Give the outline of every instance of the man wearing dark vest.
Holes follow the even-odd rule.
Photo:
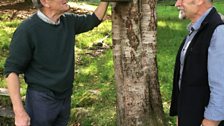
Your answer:
[[[179,49],[176,60],[174,72],[172,98],[170,110],[170,116],[177,116],[177,126],[224,126],[222,120],[224,120],[224,66],[224,24],[215,8],[212,5],[211,0],[177,0],[175,5],[179,10],[179,18],[182,19],[188,18],[191,22],[188,27],[189,34],[185,38]]]

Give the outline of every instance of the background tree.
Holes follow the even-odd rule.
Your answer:
[[[156,52],[156,12],[155,8],[156,4],[156,0],[134,0],[131,2],[121,2],[113,3],[112,8],[112,20],[113,42],[114,64],[115,73],[115,77],[117,92],[117,126],[166,126],[161,97],[159,86],[157,73]]]

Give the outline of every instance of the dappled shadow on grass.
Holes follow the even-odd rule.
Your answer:
[[[115,104],[116,100],[116,94],[114,82],[113,62],[111,44],[112,44],[111,39],[111,20],[103,22],[96,28],[91,31],[76,36],[76,53],[75,76],[74,91],[72,99],[72,107],[75,112],[72,112],[71,123],[76,125],[78,124],[82,126],[89,125],[97,125],[102,126],[106,125],[115,126],[116,116]]]
[[[108,125],[115,126],[115,118],[116,109],[115,111],[116,94],[114,82],[114,78],[112,57],[112,53],[110,49],[109,49],[101,55],[93,58],[89,55],[83,55],[81,56],[86,58],[82,58],[83,62],[87,63],[89,64],[83,64],[76,66],[77,73],[76,73],[73,100],[73,105],[72,105],[74,110],[81,108],[83,110],[84,108],[87,113],[86,113],[82,113],[74,115],[76,113],[73,113],[73,123],[84,125],[89,125],[93,124],[100,125]],[[81,118],[78,116],[82,116],[82,114],[86,114]]]
[[[179,46],[183,39],[187,33],[187,31],[186,26],[188,22],[184,21],[174,21],[160,20],[158,21],[157,36],[157,48],[158,52],[157,54],[164,56],[169,56],[173,57],[175,56]]]
[[[161,95],[162,93],[163,106],[165,114],[169,124],[171,126],[175,125],[175,118],[169,116],[170,101],[172,88],[173,70],[176,55],[179,47],[184,37],[187,33],[187,31],[186,27],[189,22],[188,20],[182,20],[178,19],[178,12],[176,8],[171,6],[160,6],[158,12],[159,12],[158,16],[157,29],[157,54],[158,72],[158,76],[160,85]]]

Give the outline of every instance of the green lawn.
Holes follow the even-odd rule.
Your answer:
[[[106,20],[97,28],[89,32],[77,36],[75,51],[76,60],[75,67],[75,73],[74,92],[72,98],[72,111],[70,124],[75,123],[79,123],[83,126],[116,126],[116,94],[114,80],[113,62],[111,46],[112,46],[111,33],[111,20]],[[159,77],[163,103],[165,113],[170,125],[175,126],[175,119],[168,116],[172,86],[173,68],[175,58],[178,47],[184,36],[187,33],[186,28],[188,21],[182,21],[177,18],[178,12],[176,8],[172,5],[175,3],[159,3],[157,7],[158,21],[157,46],[157,54]],[[13,32],[21,21],[19,20],[15,20],[11,21],[7,20],[7,15],[2,15],[0,12],[0,74],[2,73],[5,59],[8,54],[9,45]],[[107,35],[111,35],[104,42],[106,49],[96,51],[92,43],[95,43]],[[218,10],[224,13],[224,1],[218,0],[215,4]],[[5,87],[5,83],[2,74],[1,74],[0,79],[0,87]],[[24,92],[26,87],[23,83],[23,90]]]
[[[168,115],[169,111],[171,93],[172,87],[173,69],[176,53],[181,42],[186,32],[186,25],[188,21],[182,21],[178,19],[178,12],[176,8],[170,4],[168,5],[158,4],[157,9],[158,18],[157,25],[158,23],[157,36],[157,54],[158,72],[159,76],[160,88],[162,96],[164,111],[168,120],[170,125],[173,126],[175,125],[175,119],[171,117]]]

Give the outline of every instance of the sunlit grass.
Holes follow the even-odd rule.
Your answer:
[[[105,21],[93,30],[88,32],[77,35],[76,40],[76,48],[86,48],[91,47],[93,43],[95,43],[99,40],[103,38],[108,34],[112,35],[111,34],[111,21],[109,20],[107,20]],[[112,43],[111,39],[106,39],[104,42],[108,44],[111,44]]]

